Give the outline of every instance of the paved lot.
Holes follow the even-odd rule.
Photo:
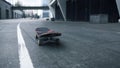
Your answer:
[[[18,51],[19,49],[17,41],[17,27],[18,23],[21,23],[20,27],[22,32],[23,37],[31,59],[33,64],[34,68],[120,68],[120,44],[120,25],[119,23],[113,24],[92,24],[80,22],[69,22],[54,22],[37,20],[22,19],[18,20],[8,20],[0,21],[0,45],[0,61],[0,68],[19,68],[20,66],[19,56]],[[47,27],[54,30],[62,33],[62,36],[60,37],[61,43],[61,45],[50,45],[38,46],[36,41],[35,38],[35,28],[38,27]]]

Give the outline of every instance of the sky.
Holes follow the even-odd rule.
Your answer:
[[[5,0],[7,1],[14,5],[15,5],[15,3],[19,1],[23,6],[42,6],[43,3],[47,3],[48,0]],[[38,13],[38,15],[41,15],[42,11],[43,10],[26,10],[26,12],[31,12]]]

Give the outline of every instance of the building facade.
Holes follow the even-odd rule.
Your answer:
[[[15,18],[13,19],[18,18],[22,18],[23,16],[23,12],[20,10],[12,10],[12,5],[8,2],[5,0],[0,0],[0,19],[11,19]]]
[[[12,5],[4,0],[0,0],[0,19],[11,19],[12,17],[12,10],[11,9]]]
[[[117,22],[119,18],[119,13],[118,8],[119,8],[118,4],[120,4],[115,0],[51,0],[49,6],[50,9],[54,18],[57,20],[73,21],[89,21],[94,20],[96,19],[97,21],[101,20],[105,21],[105,20],[107,21],[108,19],[108,22]]]

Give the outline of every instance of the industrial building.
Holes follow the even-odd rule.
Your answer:
[[[0,0],[0,19],[11,19],[12,17],[12,10],[11,9],[12,5],[6,1],[4,0]]]
[[[22,18],[23,13],[19,10],[13,10],[11,9],[12,5],[8,2],[5,0],[0,0],[0,19],[7,19],[18,18]]]
[[[98,22],[117,22],[119,18],[119,13],[118,8],[119,10],[119,5],[118,0],[51,0],[49,4],[49,7],[53,16],[56,20],[72,21],[83,21]]]

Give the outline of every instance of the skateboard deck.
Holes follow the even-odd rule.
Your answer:
[[[61,33],[57,32],[54,31],[45,27],[38,27],[40,28],[36,28],[35,32],[36,30],[36,38],[39,42],[38,43],[40,46],[42,43],[53,42],[57,42],[58,44],[59,39],[54,37],[61,36]]]

